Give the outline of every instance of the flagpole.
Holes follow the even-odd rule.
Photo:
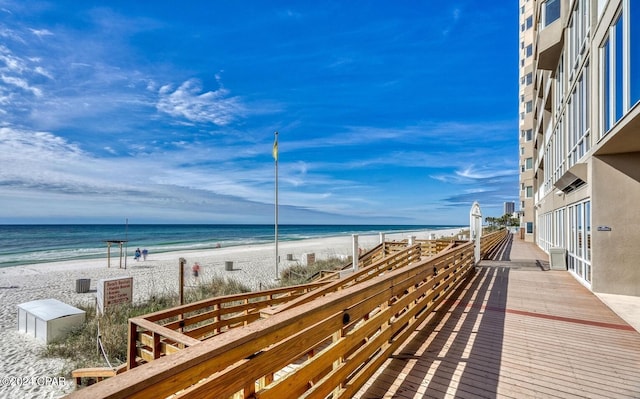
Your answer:
[[[278,268],[279,264],[278,243],[278,133],[277,131],[274,133],[275,137],[273,151],[273,155],[275,163],[275,281],[279,280],[279,273]]]

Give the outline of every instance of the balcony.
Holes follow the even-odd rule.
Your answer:
[[[638,140],[638,133],[640,130],[640,104],[638,104],[628,112],[599,142],[595,154],[596,156],[635,152],[640,152],[640,140]]]
[[[541,23],[539,27],[536,52],[537,51],[538,69],[549,70],[553,70],[557,67],[564,43],[564,38],[563,34],[565,18],[564,17],[567,12],[568,5],[566,0],[549,0],[540,4]]]

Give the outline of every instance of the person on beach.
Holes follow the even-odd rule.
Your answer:
[[[141,252],[139,248],[137,248],[134,255],[134,260],[139,261],[141,256]]]
[[[147,259],[148,251],[145,247],[142,251],[142,256],[144,261],[148,260]]]
[[[198,262],[195,262],[192,267],[192,272],[193,276],[197,281],[199,274],[200,270],[200,266]]]

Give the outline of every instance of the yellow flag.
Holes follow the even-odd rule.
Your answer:
[[[277,137],[273,145],[273,157],[276,162],[278,159],[278,146]]]

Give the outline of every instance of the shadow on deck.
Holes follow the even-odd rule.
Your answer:
[[[358,393],[358,398],[500,398],[559,397],[638,398],[640,390],[640,335],[565,271],[549,271],[546,254],[534,245],[510,237],[475,268],[475,274],[448,299],[381,368]]]

